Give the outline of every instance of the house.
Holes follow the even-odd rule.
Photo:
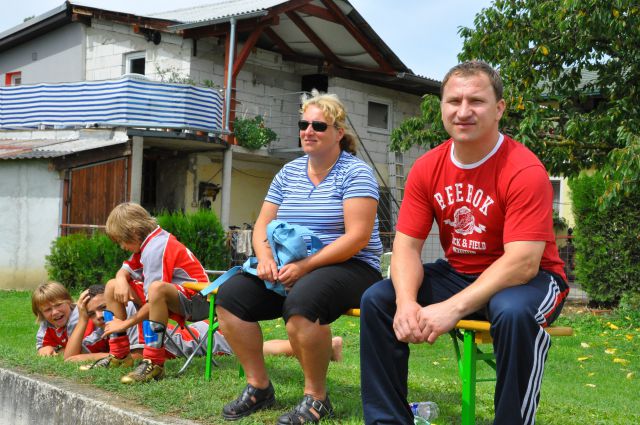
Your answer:
[[[352,125],[361,142],[361,157],[375,167],[381,188],[381,225],[390,240],[397,203],[401,199],[405,172],[419,154],[417,150],[403,155],[387,152],[389,133],[401,120],[418,113],[421,95],[439,92],[439,82],[413,74],[346,0],[232,0],[145,17],[67,2],[0,34],[0,172],[0,230],[4,236],[0,251],[0,269],[4,272],[0,288],[33,287],[46,278],[43,262],[53,240],[71,229],[100,228],[113,205],[125,200],[138,201],[150,210],[212,208],[226,227],[254,222],[272,177],[285,162],[301,154],[296,126],[300,94],[315,89],[337,93],[348,108]],[[267,149],[250,151],[237,145],[232,132],[234,118],[261,116],[278,137]],[[196,104],[189,95],[211,99],[203,104]]]

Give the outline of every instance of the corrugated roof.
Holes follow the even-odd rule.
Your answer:
[[[186,23],[203,22],[221,19],[258,11],[266,10],[274,6],[288,2],[285,0],[224,0],[220,1],[213,1],[209,4],[163,12],[148,15],[148,16],[161,19],[170,19]]]
[[[120,137],[116,137],[108,139],[102,138],[82,138],[80,137],[60,140],[42,139],[28,140],[4,139],[0,139],[0,159],[22,159],[53,158],[72,154],[80,152],[124,143],[128,140],[124,132]]]

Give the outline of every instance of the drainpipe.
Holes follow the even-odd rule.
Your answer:
[[[143,157],[143,151],[144,139],[140,136],[133,136],[131,146],[131,182],[130,201],[137,203],[141,203],[142,191],[142,179]]]
[[[229,225],[231,197],[231,183],[232,161],[232,148],[229,144],[223,155],[223,166],[221,196],[221,224],[224,229],[228,229]],[[229,121],[230,115],[233,69],[235,46],[236,19],[231,16],[230,23],[230,40],[229,44],[227,78],[225,96],[225,114],[224,129],[228,134],[230,131],[230,125]]]

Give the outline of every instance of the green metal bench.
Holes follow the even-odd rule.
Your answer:
[[[455,329],[450,332],[458,364],[459,372],[462,382],[462,425],[475,425],[476,382],[496,381],[495,373],[492,377],[477,378],[477,363],[481,361],[487,363],[495,372],[496,368],[494,352],[483,352],[477,345],[493,343],[489,332],[490,326],[489,321],[461,320],[456,325]],[[554,336],[572,336],[573,330],[569,327],[552,327],[544,328],[548,334]],[[462,349],[459,347],[462,342]]]

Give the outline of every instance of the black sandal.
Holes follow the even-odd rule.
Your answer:
[[[305,395],[301,402],[291,411],[279,417],[277,424],[280,425],[300,425],[310,423],[318,423],[322,418],[333,416],[333,410],[328,395],[324,401],[315,399],[310,395]],[[318,416],[314,415],[311,409],[314,409]]]
[[[225,405],[222,413],[225,420],[236,420],[249,415],[258,410],[272,406],[275,402],[275,393],[271,382],[270,381],[268,387],[264,389],[259,389],[248,383],[240,396],[235,400]]]

